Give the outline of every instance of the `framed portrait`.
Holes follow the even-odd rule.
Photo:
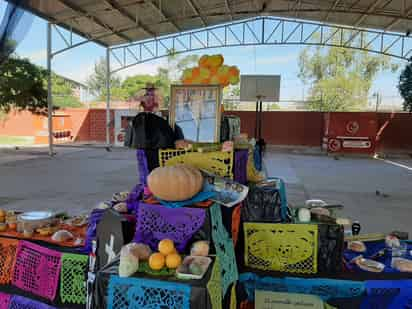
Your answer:
[[[220,85],[171,85],[171,97],[169,109],[169,118],[170,124],[173,128],[176,124],[182,129],[185,139],[197,142],[220,142],[221,103],[222,91]]]

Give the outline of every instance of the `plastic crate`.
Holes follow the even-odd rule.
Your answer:
[[[318,230],[317,225],[305,224],[282,224],[260,223],[244,223],[245,245],[245,265],[256,269],[277,271],[295,273],[312,274],[317,272],[318,238]]]
[[[190,309],[190,303],[191,287],[185,284],[138,278],[122,278],[115,276],[111,276],[110,278],[108,290],[108,309],[129,308],[139,308],[143,309],[156,308],[181,309]]]
[[[159,160],[160,166],[171,166],[179,164],[186,164],[194,166],[200,169],[203,169],[212,173],[218,176],[227,177],[233,179],[233,152],[223,152],[219,151],[213,152],[205,152],[205,153],[182,150],[169,149],[167,150],[159,150]]]

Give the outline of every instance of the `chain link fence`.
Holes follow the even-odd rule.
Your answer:
[[[349,111],[380,112],[403,112],[402,99],[400,96],[384,96],[377,94],[373,95],[368,97],[362,108],[354,108],[334,109],[335,102],[332,100],[321,99],[317,100],[301,100],[289,99],[281,100],[278,102],[263,102],[263,111]],[[241,102],[239,97],[223,98],[224,107],[226,111],[256,111],[256,102]],[[364,102],[365,98],[360,99]],[[358,106],[355,103],[354,106]]]

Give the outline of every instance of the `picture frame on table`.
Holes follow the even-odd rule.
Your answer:
[[[222,89],[220,85],[171,85],[171,96],[169,108],[169,119],[170,125],[174,128],[176,124],[182,129],[185,139],[197,142],[220,142],[221,107],[222,97]]]

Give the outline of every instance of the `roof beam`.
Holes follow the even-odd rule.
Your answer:
[[[182,31],[178,25],[165,15],[164,11],[158,6],[152,1],[154,0],[148,0],[148,1],[144,3],[148,3],[153,9],[157,11],[157,12],[162,18],[162,19],[167,21],[171,24],[172,24],[174,28],[178,31]]]
[[[74,4],[73,3],[66,0],[57,0],[69,8],[77,13],[79,13],[86,17],[96,24],[112,32],[112,34],[117,36],[129,42],[133,41],[132,40],[132,39],[122,33],[117,31],[97,18],[98,17],[91,15],[93,14],[89,12]]]
[[[325,17],[324,18],[323,22],[327,22],[328,18],[329,18],[330,14],[337,6],[341,0],[335,0],[335,1],[328,11]]]
[[[224,0],[224,1],[226,8],[227,11],[229,15],[231,21],[232,19],[233,21],[233,17],[231,8],[228,0]]]
[[[348,7],[349,9],[350,10],[358,5],[362,0],[358,0],[353,3]]]
[[[186,2],[195,13],[201,20],[204,27],[208,26],[207,25],[207,24],[204,17],[200,14],[200,12],[194,4],[192,0],[186,0]]]
[[[292,11],[295,11],[295,17],[298,17],[299,13],[299,9],[301,8],[301,4],[302,4],[301,0],[296,0],[296,1],[292,9]]]
[[[386,31],[390,30],[393,27],[399,23],[402,19],[403,18],[394,18],[392,22],[387,25],[384,29]],[[407,18],[412,14],[412,7],[408,8],[402,17]]]
[[[116,1],[112,0],[104,0],[111,8],[117,11],[124,17],[128,19],[132,22],[136,24],[136,26],[144,31],[147,35],[152,36],[156,36],[156,34],[140,22],[137,18],[132,15],[125,9],[119,5]]]
[[[353,25],[354,27],[358,27],[369,15],[369,14],[373,13],[376,9],[383,1],[384,0],[377,0],[371,5],[370,5],[366,12],[362,15],[361,16]]]

